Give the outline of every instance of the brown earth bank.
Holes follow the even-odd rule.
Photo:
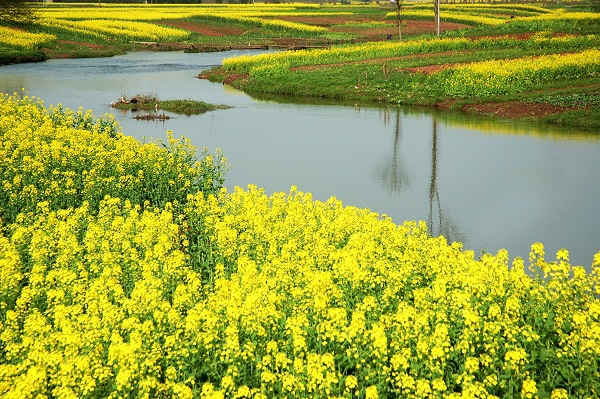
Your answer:
[[[516,101],[510,101],[508,102],[476,104],[469,104],[465,105],[460,109],[464,112],[498,116],[499,117],[511,119],[530,118],[536,119],[563,112],[575,109],[571,107],[564,107],[546,103],[536,103]]]
[[[80,42],[68,40],[57,40],[55,46],[42,48],[42,50],[48,58],[60,59],[65,58],[95,57],[102,56],[110,56],[124,52],[122,51],[117,51],[114,46],[106,45],[102,45],[84,42]]]

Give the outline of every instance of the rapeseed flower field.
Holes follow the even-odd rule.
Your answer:
[[[7,27],[0,26],[0,44],[5,46],[12,47],[29,49],[36,48],[44,44],[51,42],[57,38],[54,35],[41,33],[30,33],[25,31]]]
[[[548,55],[536,57],[526,57],[508,60],[495,60],[471,63],[464,65],[455,66],[433,74],[431,78],[432,83],[442,86],[446,94],[455,97],[473,97],[487,95],[511,94],[532,89],[537,84],[554,80],[584,77],[589,78],[600,76],[600,49],[591,49],[576,53]]]
[[[6,398],[425,398],[597,398],[600,390],[600,252],[590,269],[570,265],[567,249],[557,252],[555,260],[547,260],[542,243],[533,243],[530,258],[511,261],[505,250],[477,257],[457,244],[429,234],[423,222],[409,221],[400,224],[364,209],[343,205],[336,197],[322,202],[292,186],[289,192],[269,195],[254,185],[229,192],[221,187],[227,166],[222,155],[204,153],[198,161],[188,141],[168,135],[166,143],[140,143],[124,135],[113,119],[58,107],[46,109],[41,101],[18,94],[0,97],[0,397]]]

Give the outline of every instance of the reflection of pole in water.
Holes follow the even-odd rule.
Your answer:
[[[387,127],[390,121],[390,115],[391,113],[389,108],[387,107],[382,109],[384,126],[386,126]]]
[[[428,227],[432,234],[434,233],[433,224],[433,207],[434,199],[437,203],[437,206],[439,222],[439,228],[438,230],[441,235],[442,229],[442,214],[440,201],[439,197],[439,193],[437,187],[437,119],[435,115],[434,114],[433,118],[432,147],[432,163],[430,187],[429,198],[430,205],[429,210],[429,216]]]
[[[444,216],[442,210],[438,188],[438,182],[437,178],[438,168],[437,162],[438,152],[438,138],[437,119],[435,114],[432,115],[432,148],[431,153],[432,163],[429,196],[429,213],[428,228],[432,236],[438,235],[442,235],[449,241],[460,241],[466,244],[464,236],[460,232],[455,224],[448,216]],[[437,235],[434,230],[434,202],[437,202],[437,216],[438,220]]]
[[[401,126],[400,111],[398,108],[396,111],[395,129],[393,149],[391,161],[390,163],[382,163],[377,173],[379,179],[387,188],[391,192],[399,192],[408,186],[409,182],[409,177],[408,173],[405,169],[403,163],[399,159],[399,146],[401,138]],[[390,119],[390,113],[386,112],[384,115],[384,123]]]

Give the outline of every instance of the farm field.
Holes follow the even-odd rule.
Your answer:
[[[429,233],[424,222],[407,221],[399,225],[383,215],[343,204],[338,198],[320,202],[296,188],[269,195],[255,185],[229,192],[223,186],[229,165],[222,152],[197,151],[185,137],[141,143],[123,133],[112,116],[49,106],[23,92],[0,94],[0,398],[255,398],[386,398],[591,399],[600,396],[600,251],[590,265],[571,265],[567,248],[546,255],[543,243],[533,243],[529,258],[511,260],[507,251],[477,254]],[[104,5],[40,5],[38,21],[26,26],[0,26],[0,52],[3,62],[31,61],[54,57],[107,56],[137,49],[211,51],[227,48],[294,48],[290,51],[227,59],[222,66],[203,73],[202,78],[225,82],[259,96],[316,97],[372,104],[409,104],[597,127],[600,120],[600,14],[526,5],[446,5],[441,37],[437,39],[430,5],[406,3],[402,40],[398,40],[392,5]]]
[[[561,124],[595,128],[600,124],[598,112],[599,94],[598,64],[569,65],[570,73],[557,72],[558,66],[534,71],[536,57],[599,49],[600,14],[592,7],[551,8],[534,5],[508,4],[443,4],[441,15],[441,37],[437,40],[433,7],[430,3],[402,3],[400,33],[394,4],[291,4],[121,5],[117,4],[93,5],[52,4],[40,6],[34,23],[21,26],[0,26],[0,62],[14,62],[49,58],[108,56],[137,49],[200,51],[216,51],[234,48],[269,48],[303,50],[275,55],[271,58],[257,57],[255,65],[240,66],[240,62],[233,60],[223,68],[205,73],[202,77],[224,81],[253,94],[316,97],[368,103],[433,106],[508,117],[527,118]],[[531,67],[513,74],[502,74],[503,84],[487,78],[505,64],[487,65],[488,72],[466,75],[463,65],[501,59],[514,61],[517,66],[528,62]],[[359,57],[347,56],[351,52],[364,54]]]

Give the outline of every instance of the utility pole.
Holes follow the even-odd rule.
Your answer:
[[[398,36],[400,41],[402,41],[402,4],[403,0],[396,0],[396,14],[397,18]]]
[[[436,35],[438,39],[440,36],[440,4],[441,0],[433,0],[434,2],[434,14],[436,29]]]

